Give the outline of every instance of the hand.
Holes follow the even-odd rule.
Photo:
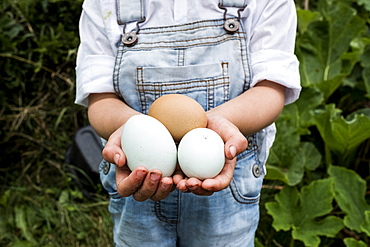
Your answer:
[[[220,191],[228,187],[231,181],[233,176],[236,163],[236,156],[247,148],[248,144],[248,141],[235,125],[226,119],[220,116],[208,115],[208,121],[207,128],[213,129],[215,131],[219,134],[225,143],[225,155],[226,159],[225,164],[220,174],[215,177],[211,179],[205,179],[204,181],[194,178],[184,178],[178,171],[174,178],[174,182],[179,190],[183,192],[191,192],[197,195],[211,195],[215,192]]]
[[[129,168],[126,164],[126,157],[121,147],[121,136],[123,125],[110,136],[106,145],[104,148],[102,153],[105,160],[116,165],[116,181],[117,191],[122,197],[127,197],[132,195],[135,200],[140,201],[144,201],[150,198],[155,201],[161,200],[167,197],[170,192],[174,189],[173,183],[173,179],[169,177],[162,177],[162,172],[156,169],[149,171],[144,167],[139,167],[132,171]]]

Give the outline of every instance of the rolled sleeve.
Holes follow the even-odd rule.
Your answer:
[[[77,73],[77,79],[76,98],[75,103],[86,107],[88,106],[88,98],[89,94],[94,93],[115,93],[112,81],[112,75],[115,58],[110,56],[98,55],[91,55],[85,57],[81,64],[76,67]]]
[[[294,54],[277,50],[261,50],[251,54],[253,76],[251,86],[255,86],[259,82],[264,80],[268,80],[282,85],[286,87],[285,104],[289,104],[293,102],[298,99],[301,89],[300,82],[299,67],[299,63],[296,56]]]
[[[116,43],[120,36],[119,32],[115,35],[111,35],[112,31],[111,24],[118,25],[111,10],[113,2],[109,1],[102,2],[98,0],[85,0],[83,4],[83,11],[80,20],[80,38],[81,42],[77,52],[76,81],[76,94],[75,103],[87,107],[88,105],[88,96],[92,93],[110,93],[114,92],[113,79],[113,71],[115,62],[116,44],[112,41],[114,39]]]

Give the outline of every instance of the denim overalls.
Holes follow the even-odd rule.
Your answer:
[[[226,14],[214,20],[206,20],[180,25],[140,29],[140,22],[144,20],[145,9],[141,1],[125,0],[118,0],[118,20],[125,30],[125,23],[137,22],[137,28],[132,32],[127,32],[123,35],[119,45],[113,77],[115,90],[125,103],[134,109],[146,114],[153,101],[162,95],[173,93],[185,94],[197,100],[206,111],[222,104],[248,90],[251,78],[250,64],[248,53],[248,40],[242,26],[238,21],[239,16],[226,20]],[[234,177],[229,187],[210,196],[198,196],[191,193],[183,193],[175,190],[164,200],[157,202],[152,201],[138,202],[131,197],[121,198],[116,191],[115,166],[103,161],[100,167],[101,179],[104,187],[111,196],[109,209],[114,222],[114,242],[116,246],[157,246],[164,247],[182,246],[187,247],[200,246],[204,247],[221,246],[253,246],[255,232],[259,218],[259,198],[264,172],[263,166],[258,159],[258,138],[248,137],[249,148],[238,156]],[[244,9],[245,1],[232,0],[224,1],[220,0],[220,7],[227,11],[231,9]]]

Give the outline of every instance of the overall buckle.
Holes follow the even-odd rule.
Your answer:
[[[224,24],[224,28],[227,32],[232,34],[238,31],[240,27],[240,22],[241,16],[240,12],[244,11],[245,7],[243,8],[239,8],[237,12],[238,12],[238,17],[237,19],[233,18],[227,18],[227,8],[222,6],[219,2],[218,6],[219,8],[224,10],[224,18],[225,22]]]

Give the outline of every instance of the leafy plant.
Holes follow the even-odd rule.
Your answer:
[[[69,171],[70,166],[64,163],[65,153],[77,129],[87,124],[86,112],[84,108],[74,105],[75,91],[75,62],[78,43],[78,22],[81,11],[82,0],[73,1],[61,0],[2,0],[0,4],[0,79],[0,155],[1,159],[0,172],[1,176],[0,193],[0,246],[6,247],[27,246],[109,246],[112,242],[111,220],[107,208],[108,204],[107,199],[99,194],[93,199],[84,198],[74,183],[74,177]]]
[[[368,199],[367,184],[370,173],[369,149],[370,141],[370,101],[369,88],[370,10],[367,1],[325,0],[318,0],[314,10],[297,9],[299,24],[296,46],[296,53],[300,61],[300,70],[303,89],[299,100],[285,108],[277,123],[278,133],[268,161],[266,179],[276,188],[283,188],[274,195],[274,200],[265,203],[267,213],[272,216],[272,225],[277,232],[290,232],[290,242],[282,242],[278,245],[303,246],[368,246],[370,234],[370,215]],[[270,240],[266,239],[267,246]]]

